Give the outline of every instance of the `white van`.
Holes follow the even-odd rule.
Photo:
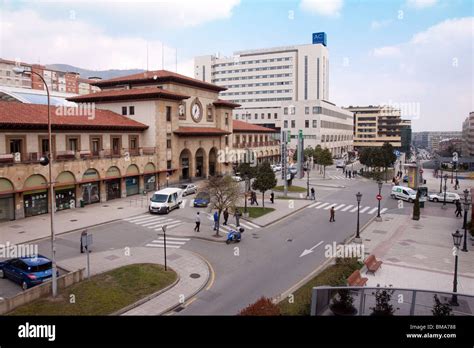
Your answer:
[[[416,197],[416,191],[410,188],[402,186],[393,186],[391,193],[391,197],[397,199],[405,200],[406,201],[411,202],[415,201]]]
[[[178,188],[168,188],[156,191],[150,199],[149,212],[152,213],[163,213],[168,214],[171,210],[179,208],[182,201],[183,190]]]

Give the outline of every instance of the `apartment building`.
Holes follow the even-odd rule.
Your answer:
[[[470,112],[469,116],[467,117],[463,123],[462,128],[462,152],[463,156],[474,156],[474,112]]]
[[[324,40],[316,40],[313,34],[313,44],[299,45],[261,49],[237,51],[230,57],[220,57],[216,55],[210,55],[195,57],[195,78],[203,81],[213,83],[227,89],[219,94],[221,98],[242,105],[234,110],[234,118],[269,127],[276,127],[277,120],[281,120],[282,112],[282,104],[290,101],[319,100],[329,100],[329,56],[324,33],[316,33],[324,35]]]
[[[379,147],[386,143],[390,143],[394,148],[402,148],[401,129],[409,125],[401,119],[401,114],[400,110],[389,106],[376,106],[370,105],[368,106],[350,106],[345,109],[354,113],[353,131],[354,133],[354,148],[371,147]]]
[[[437,151],[439,148],[439,142],[444,139],[455,138],[462,138],[462,131],[426,131],[422,132],[413,132],[413,146],[428,149],[432,151]]]
[[[309,101],[287,102],[282,104],[283,110],[282,122],[278,125],[282,131],[290,131],[290,147],[295,148],[298,142],[298,132],[302,131],[305,147],[310,146],[314,148],[319,145],[330,150],[334,157],[340,157],[345,153],[353,150],[353,113],[340,108],[331,103],[320,100]]]

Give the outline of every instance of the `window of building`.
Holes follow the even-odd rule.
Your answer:
[[[90,139],[90,150],[92,155],[97,156],[99,155],[99,153],[102,149],[102,138],[99,136],[91,136]]]
[[[258,115],[259,114],[255,113],[254,118],[257,119],[258,119]]]
[[[309,113],[310,109],[309,107],[305,107],[305,113],[307,116],[310,112]]]
[[[171,114],[172,110],[171,106],[166,106],[166,120],[167,122],[171,122]]]
[[[134,106],[130,106],[129,109],[129,115],[135,115],[135,110]]]
[[[288,115],[288,107],[284,107],[284,115]]]
[[[134,135],[130,135],[129,138],[129,151],[130,153],[134,153],[138,152],[139,145],[138,140],[138,136]]]
[[[225,146],[228,146],[229,144],[229,137],[227,134],[225,137]]]
[[[229,114],[227,113],[225,113],[225,125],[228,126],[229,124]]]
[[[261,119],[264,119],[264,113],[261,113]]]
[[[112,154],[115,155],[120,155],[121,153],[121,137],[119,136],[111,136],[111,140]]]
[[[295,128],[295,120],[291,120],[291,128]]]
[[[279,114],[275,113],[274,114],[274,119],[277,119],[277,115]]]
[[[126,106],[122,106],[122,115],[127,115],[127,107]]]
[[[312,120],[312,126],[313,128],[317,128],[317,120]]]
[[[167,168],[168,170],[172,169],[172,162],[173,161],[169,160],[167,162]]]
[[[79,146],[80,141],[80,137],[78,136],[66,136],[67,139],[66,144],[67,150],[75,152],[80,151],[80,144]]]
[[[288,128],[288,120],[284,120],[284,128]]]
[[[171,140],[171,133],[167,133],[167,136],[166,145],[168,149],[171,149],[172,146],[171,143],[172,145]]]
[[[309,128],[309,120],[305,120],[305,128]]]
[[[213,120],[213,110],[211,106],[208,106],[207,111],[207,120],[208,122],[212,122]]]
[[[296,108],[293,106],[291,106],[290,109],[290,113],[291,115],[295,115],[296,111]]]
[[[271,119],[271,113],[268,113],[267,116],[268,119]]]

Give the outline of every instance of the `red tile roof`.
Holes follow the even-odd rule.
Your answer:
[[[212,103],[216,106],[221,106],[235,108],[239,107],[242,105],[238,104],[228,101],[219,99]]]
[[[241,121],[237,120],[233,120],[233,131],[236,132],[251,132],[270,133],[274,133],[278,132],[277,130],[270,128],[263,127],[258,125]]]
[[[93,85],[101,87],[113,86],[123,84],[136,84],[151,83],[174,82],[189,85],[219,92],[227,89],[222,87],[196,79],[192,78],[166,70],[157,70],[155,71],[150,71],[104,80],[94,82]]]
[[[82,108],[61,107],[51,106],[50,110],[53,129],[78,129],[101,130],[125,130],[142,131],[148,128],[148,126],[108,110],[93,109],[94,113]],[[47,105],[31,104],[27,104],[15,102],[6,102],[0,101],[0,129],[47,129],[48,123],[48,109]]]
[[[217,128],[211,127],[180,127],[174,131],[175,134],[182,135],[195,135],[199,136],[214,135],[226,135],[231,134],[231,132]]]
[[[142,99],[158,99],[156,98],[164,99],[181,100],[189,98],[188,96],[160,88],[136,88],[132,89],[106,90],[88,94],[86,95],[81,95],[67,98],[67,100],[77,102],[95,102],[119,100]]]

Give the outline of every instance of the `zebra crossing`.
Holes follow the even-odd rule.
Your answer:
[[[173,248],[177,249],[184,245],[188,240],[189,242],[190,238],[167,237],[166,237],[166,248]],[[154,240],[146,245],[146,247],[163,248],[164,248],[164,237],[159,237],[158,239]]]
[[[331,178],[329,179],[340,180],[349,180],[366,179],[362,177],[360,176],[355,177],[357,178],[351,177],[353,178],[345,177],[345,175],[328,175],[325,177]]]
[[[334,207],[334,210],[337,211],[353,213],[357,212],[357,205],[347,204],[334,203],[324,202],[317,202],[305,207],[308,209],[319,209],[328,210]],[[360,209],[360,213],[365,213],[371,215],[377,213],[379,207],[361,206]],[[387,208],[383,208],[380,212],[381,214],[388,210]]]
[[[239,225],[247,230],[248,230],[258,229],[262,227],[248,221],[241,222],[243,221],[241,220],[240,219],[239,224]],[[221,222],[219,225],[219,230],[223,230],[228,232],[232,230],[236,230],[238,227],[233,223],[229,223],[229,221],[227,225],[223,225]],[[213,217],[210,213],[207,218],[213,223]]]
[[[143,214],[138,216],[122,219],[122,221],[126,221],[130,223],[158,231],[162,231],[162,226],[167,225],[167,230],[177,227],[184,223],[183,221],[175,219],[170,218],[166,216],[159,216],[147,214]]]

